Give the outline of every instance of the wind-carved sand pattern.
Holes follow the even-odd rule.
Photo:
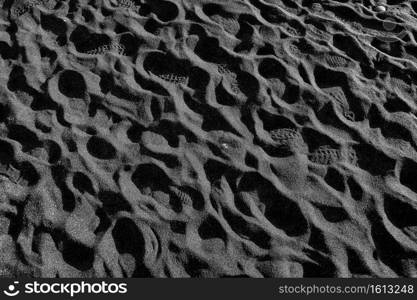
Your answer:
[[[385,12],[373,6],[375,1],[225,0],[110,0],[14,1],[2,1],[0,53],[0,274],[11,277],[286,277],[417,277],[417,122],[417,44],[415,40],[417,6],[415,1],[384,1]]]

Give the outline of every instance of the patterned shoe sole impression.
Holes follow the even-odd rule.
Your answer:
[[[125,55],[125,50],[124,46],[116,42],[112,43],[107,45],[101,46],[97,48],[86,52],[85,54],[92,55],[102,55],[106,53],[112,52],[122,56]]]
[[[326,63],[329,67],[334,68],[344,68],[352,66],[352,63],[347,59],[343,57],[338,55],[328,54],[323,54],[325,55],[320,55],[319,58],[320,59]]]
[[[240,25],[238,21],[232,18],[225,18],[219,15],[214,15],[210,17],[212,20],[213,21],[220,25],[224,28],[224,30],[231,34],[235,35],[239,32],[240,28]]]
[[[287,6],[284,8],[281,9],[285,11],[288,13],[295,14],[293,15],[298,15],[301,11],[300,7],[296,6],[298,7],[293,7]]]
[[[336,108],[339,109],[346,119],[350,120],[351,121],[355,121],[355,114],[351,111],[346,97],[341,87],[332,87],[330,88],[324,88],[323,91],[333,98],[335,101]]]
[[[191,207],[193,206],[193,202],[191,197],[186,193],[180,189],[174,186],[170,186],[169,189],[178,199],[181,203],[182,205]]]
[[[189,78],[185,76],[181,76],[174,74],[170,73],[168,74],[162,74],[156,75],[160,78],[167,82],[174,84],[187,84]]]
[[[241,90],[240,89],[239,84],[237,80],[237,75],[229,69],[227,64],[218,64],[217,67],[218,71],[221,75],[227,77],[225,78],[229,79],[230,86],[232,90],[235,94],[242,94]]]
[[[133,11],[137,13],[139,13],[140,7],[141,6],[137,6],[133,1],[127,0],[118,0],[117,3],[118,3],[118,7]]]
[[[301,135],[297,130],[289,128],[280,128],[282,129],[271,130],[270,135],[275,144],[278,148],[280,148],[288,150],[292,149],[301,150],[305,148],[305,143],[302,136]]]
[[[238,140],[228,136],[221,136],[217,139],[218,145],[219,143],[220,148],[224,154],[239,157],[243,157],[245,150],[242,143]]]
[[[277,34],[274,30],[274,29],[269,27],[265,25],[260,25],[258,31],[261,36],[268,40],[272,40],[277,39]]]
[[[0,200],[4,197],[8,197],[12,196],[13,197],[20,198],[24,196],[25,190],[25,185],[22,181],[20,171],[15,168],[11,166],[0,165]]]
[[[354,149],[350,148],[343,150],[332,148],[327,145],[320,147],[315,151],[308,156],[310,161],[317,164],[330,165],[339,162],[345,162],[349,163],[353,165],[357,165],[357,161],[358,161],[356,153]]]
[[[300,47],[295,44],[291,42],[285,46],[285,49],[288,54],[293,56],[297,58],[304,57],[305,55],[305,54],[300,48]]]
[[[43,4],[48,2],[48,0],[31,0],[26,2],[24,1],[23,1],[19,4],[13,8],[12,7],[11,14],[14,18],[18,18],[30,11],[33,7],[36,7]]]

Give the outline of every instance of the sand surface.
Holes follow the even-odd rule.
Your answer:
[[[417,1],[329,0],[321,1],[299,0],[0,0],[0,276],[66,277],[417,277]]]

